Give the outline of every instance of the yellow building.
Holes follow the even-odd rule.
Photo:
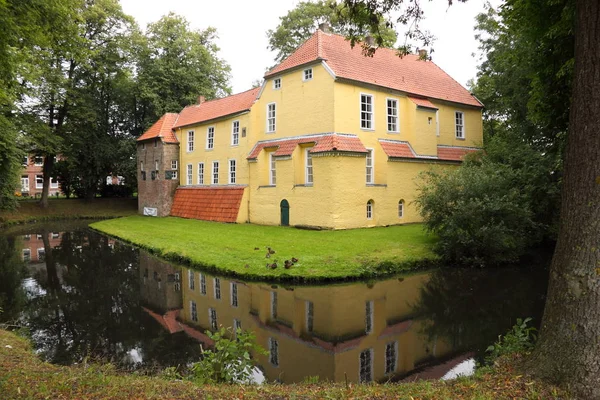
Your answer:
[[[341,36],[319,30],[287,59],[266,73],[262,87],[217,100],[199,102],[182,110],[177,116],[168,113],[138,140],[138,159],[147,159],[148,143],[179,143],[179,158],[163,171],[156,169],[156,190],[140,190],[140,210],[155,204],[160,188],[160,180],[176,177],[179,181],[172,208],[155,214],[229,222],[323,227],[339,229],[398,224],[421,221],[413,201],[417,195],[415,179],[419,173],[430,168],[446,168],[458,165],[465,154],[482,146],[482,104],[465,89],[431,61],[422,60],[416,55],[398,56],[394,50],[381,48],[371,57],[364,56],[360,45],[353,47]],[[139,179],[145,177],[140,168]]]

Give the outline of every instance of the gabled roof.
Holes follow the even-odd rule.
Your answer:
[[[254,102],[260,90],[260,86],[244,92],[218,99],[207,101],[184,108],[179,115],[179,118],[173,128],[174,129],[219,118],[249,110]]]
[[[266,148],[278,148],[273,154],[275,156],[291,156],[297,145],[301,144],[314,143],[315,145],[310,149],[309,153],[337,152],[367,153],[366,149],[360,140],[356,135],[333,133],[326,133],[328,134],[310,135],[299,137],[277,139],[257,142],[247,158],[248,160],[252,160],[256,159],[262,150]]]
[[[143,134],[136,141],[141,141],[158,138],[162,138],[165,143],[178,143],[178,141],[173,133],[172,129],[177,120],[179,114],[173,113],[166,113]]]
[[[379,139],[380,145],[388,157],[398,159],[433,160],[457,162],[461,162],[462,160],[467,154],[482,150],[479,148],[455,146],[437,145],[437,156],[424,155],[420,155],[415,152],[410,143],[403,141],[384,139]]]
[[[482,104],[461,85],[431,61],[420,60],[419,56],[411,54],[399,57],[395,49],[379,48],[372,57],[363,56],[361,43],[357,43],[352,49],[349,42],[342,36],[317,30],[311,37],[286,59],[265,74],[265,79],[274,76],[287,70],[323,60],[327,63],[337,78],[346,79],[380,86],[428,98],[445,100],[482,108]]]

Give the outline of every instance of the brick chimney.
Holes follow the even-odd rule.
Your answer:
[[[325,33],[329,33],[330,31],[330,27],[329,23],[325,22],[318,24],[318,29]]]
[[[198,96],[197,100],[197,104],[199,105],[203,103],[204,101],[205,103],[205,96],[201,96],[203,95],[199,96]]]

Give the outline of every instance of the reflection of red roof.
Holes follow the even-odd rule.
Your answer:
[[[254,102],[260,90],[259,87],[247,91],[222,98],[204,102],[186,107],[181,112],[179,118],[173,128],[174,129],[223,117],[249,110]]]
[[[420,60],[418,55],[407,55],[400,58],[394,49],[379,48],[372,57],[365,57],[362,52],[362,47],[360,43],[351,49],[350,43],[342,36],[318,31],[281,63],[269,71],[264,77],[269,78],[289,69],[324,60],[338,78],[367,83],[430,98],[446,100],[478,107],[483,107],[481,103],[462,86],[431,61]]]
[[[262,150],[266,148],[277,148],[273,156],[290,156],[298,144],[315,143],[315,146],[311,148],[310,153],[318,153],[335,151],[342,152],[367,153],[366,149],[358,137],[354,135],[330,133],[319,135],[309,135],[304,137],[272,140],[258,142],[252,150],[247,158],[250,160],[256,159]]]
[[[383,139],[378,140],[384,151],[389,158],[412,159],[432,160],[447,161],[460,162],[466,154],[482,150],[478,148],[454,146],[437,145],[437,156],[426,156],[417,154],[409,143],[405,141],[402,141]]]
[[[427,99],[411,97],[409,95],[409,99],[418,106],[433,109],[439,109],[435,105],[428,100]]]
[[[141,308],[163,326],[171,334],[179,332],[183,330],[183,329],[180,325],[176,320],[179,314],[179,310],[173,310],[168,312],[164,315],[160,315],[156,313],[145,307]]]
[[[405,320],[392,325],[388,325],[381,333],[378,338],[380,338],[391,335],[395,335],[408,331],[412,324],[412,320]]]
[[[176,191],[171,212],[171,216],[196,219],[202,220],[233,223],[236,222],[240,206],[244,191],[244,187],[179,187]]]
[[[179,143],[175,136],[172,130],[173,126],[176,122],[179,114],[173,113],[166,113],[143,134],[136,140],[141,141],[156,138],[162,137],[164,142],[169,143]]]

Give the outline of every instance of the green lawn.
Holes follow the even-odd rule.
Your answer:
[[[252,279],[313,281],[376,277],[409,268],[435,258],[431,250],[435,238],[425,233],[422,225],[411,225],[337,231],[310,231],[286,227],[245,224],[226,224],[170,217],[162,218],[132,216],[124,218],[97,222],[90,226],[95,229],[138,245],[168,259],[183,262],[216,272]],[[284,268],[285,260],[299,259],[289,270]],[[267,258],[267,247],[271,247],[276,252]],[[277,269],[268,269],[267,264],[277,263]]]

